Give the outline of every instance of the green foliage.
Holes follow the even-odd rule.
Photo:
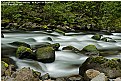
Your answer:
[[[67,2],[61,1],[54,1],[51,3],[43,3],[33,4],[29,2],[30,3],[23,3],[19,1],[12,1],[16,3],[23,4],[21,5],[3,5],[6,4],[10,1],[2,1],[1,4],[1,19],[5,21],[10,20],[9,22],[15,22],[20,24],[20,25],[26,22],[31,22],[44,25],[51,24],[49,23],[56,25],[60,24],[61,25],[66,25],[73,26],[70,28],[73,28],[79,26],[81,26],[78,28],[84,28],[89,30],[93,30],[98,29],[98,30],[103,29],[105,29],[109,31],[113,30],[120,31],[121,29],[121,2],[119,1],[97,1],[99,2],[93,1],[65,1]]]

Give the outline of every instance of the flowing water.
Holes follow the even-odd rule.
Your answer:
[[[18,33],[4,33],[5,38],[1,38],[2,47],[4,47],[9,46],[8,45],[7,43],[10,43],[16,41],[22,41],[27,43],[31,45],[32,46],[42,43],[47,43],[47,42],[52,44],[56,43],[60,43],[60,45],[61,45],[59,49],[61,51],[56,51],[55,53],[56,57],[55,61],[52,63],[43,63],[29,59],[23,60],[19,59],[14,56],[14,54],[9,54],[9,57],[15,61],[15,63],[18,67],[18,69],[20,68],[27,67],[31,67],[33,69],[42,73],[42,75],[46,73],[49,73],[51,77],[60,77],[72,75],[80,73],[79,72],[79,66],[89,57],[82,54],[77,54],[70,51],[62,51],[62,48],[66,46],[71,45],[81,50],[81,49],[87,45],[92,44],[93,44],[100,50],[104,50],[109,52],[109,51],[113,53],[118,53],[114,55],[109,55],[104,57],[111,59],[112,58],[121,58],[121,33],[112,33],[112,35],[105,35],[103,32],[104,37],[110,37],[116,40],[116,42],[107,42],[99,41],[91,39],[95,32],[91,33],[91,32],[70,33],[66,33],[66,35],[64,36],[55,32],[51,33],[44,32],[40,31],[32,31],[34,32]],[[1,50],[3,51],[7,51],[11,49],[9,49],[5,50],[4,48]],[[49,37],[53,40],[48,40],[48,38]]]

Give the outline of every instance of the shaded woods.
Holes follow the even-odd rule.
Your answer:
[[[121,32],[121,6],[121,2],[115,1],[106,2],[108,1],[64,1],[44,2],[31,2],[27,1],[23,2],[22,1],[16,2],[2,1],[1,4],[1,10],[2,28],[10,29],[14,30],[44,30],[50,29],[53,30],[58,29],[66,32],[71,31],[90,30],[98,30],[96,31],[103,30],[107,30],[110,32],[112,31],[117,32]]]

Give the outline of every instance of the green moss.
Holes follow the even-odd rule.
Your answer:
[[[88,52],[98,52],[98,51],[95,45],[89,45],[85,46],[82,50]]]
[[[9,66],[6,62],[2,61],[1,60],[2,64],[5,64],[3,65],[7,68]]]
[[[32,50],[31,49],[24,46],[20,46],[20,48],[19,46],[16,52],[17,57],[22,58],[24,58],[24,55],[26,58],[27,55],[31,55],[32,54]]]
[[[65,32],[61,30],[57,29],[55,31],[61,34],[65,35]]]
[[[118,63],[117,59],[112,59],[110,60],[109,60],[103,64],[107,67],[113,68],[117,68],[115,69],[120,68],[119,65],[119,61]]]
[[[100,40],[102,35],[98,34],[95,34],[95,35],[90,38],[97,40]]]
[[[91,60],[91,62],[102,64],[106,62],[108,59],[107,59],[102,56],[95,56],[97,57],[92,57]]]
[[[55,50],[59,50],[57,49],[61,46],[60,45],[59,43],[54,43],[56,44],[52,44],[52,46]],[[51,45],[50,44],[50,46],[51,46]]]
[[[75,52],[77,52],[81,51],[76,48],[70,45],[70,46],[63,47],[62,50],[71,50]]]

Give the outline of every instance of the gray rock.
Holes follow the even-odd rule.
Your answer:
[[[39,78],[35,78],[33,72],[33,70],[29,68],[23,68],[19,70],[12,74],[12,78],[14,78],[14,80],[12,81],[39,81]]]
[[[100,72],[96,70],[92,69],[88,69],[85,73],[84,78],[86,81],[89,81],[95,77],[100,74]]]
[[[96,76],[96,77],[91,80],[92,81],[107,81],[107,78],[104,73],[100,73],[100,74]]]

